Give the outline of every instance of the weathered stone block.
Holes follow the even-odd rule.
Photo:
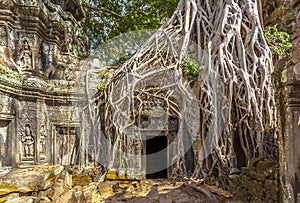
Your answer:
[[[299,62],[300,62],[300,49],[297,48],[300,47],[300,38],[298,35],[298,37],[293,40],[293,50],[291,54],[291,60],[293,64],[295,64]],[[299,30],[299,34],[300,36],[300,28]]]
[[[287,84],[300,83],[300,62],[288,68],[287,73]]]

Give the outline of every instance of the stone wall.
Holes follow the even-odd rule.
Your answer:
[[[71,157],[79,126],[79,110],[76,104],[82,99],[82,91],[75,81],[82,60],[88,56],[88,44],[82,30],[78,24],[84,17],[83,9],[78,1],[72,1],[36,0],[32,1],[18,0],[1,0],[0,5],[0,166],[13,166],[18,167],[61,163],[68,164],[72,161]]]
[[[287,79],[285,90],[286,95],[285,114],[284,133],[282,141],[283,145],[282,162],[282,173],[284,182],[285,200],[289,202],[300,202],[300,148],[299,150],[300,142],[300,53],[300,12],[300,0],[293,0],[289,2],[295,17],[293,23],[293,28],[291,37],[293,48],[290,61],[291,65],[287,69],[286,73]]]
[[[0,53],[2,64],[11,69],[16,71],[20,74],[34,75],[48,79],[61,79],[72,80],[72,74],[82,57],[88,56],[88,45],[87,40],[83,33],[82,29],[78,25],[78,20],[82,20],[83,16],[77,13],[83,12],[80,8],[76,9],[76,6],[67,4],[64,11],[60,5],[56,5],[47,0],[26,1],[20,0],[9,1],[5,0],[0,2]],[[68,10],[72,10],[75,14],[70,13]],[[74,8],[69,9],[70,5]]]

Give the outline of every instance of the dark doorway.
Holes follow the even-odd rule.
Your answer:
[[[237,168],[240,169],[243,167],[245,167],[247,165],[246,161],[246,157],[243,149],[241,143],[240,139],[237,133],[237,131],[234,135],[234,144],[233,142],[234,150],[236,155],[237,163]]]
[[[3,166],[12,166],[12,136],[8,136],[11,134],[10,124],[10,121],[6,120],[0,120],[0,167]]]
[[[149,137],[146,141],[146,170],[146,178],[149,179],[167,178],[167,160],[168,162],[167,155],[167,147],[168,141],[166,136],[155,136],[153,137]]]

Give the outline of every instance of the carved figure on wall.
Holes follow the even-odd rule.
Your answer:
[[[47,135],[46,130],[44,125],[41,125],[40,134],[40,152],[41,154],[45,154],[46,150],[46,141]]]
[[[20,51],[20,66],[22,70],[31,70],[33,69],[32,64],[32,53],[30,49],[29,43],[27,39],[24,39],[21,50]]]
[[[44,47],[45,51],[45,53],[48,57],[48,64],[52,64],[53,66],[54,62],[54,45],[50,44],[46,44]]]
[[[51,78],[52,80],[52,77],[54,74],[56,70],[55,66],[54,65],[54,45],[50,44],[46,44],[45,47],[45,52],[48,57],[48,64],[46,68],[45,69],[45,73],[44,73],[47,78]]]
[[[21,140],[23,145],[24,155],[27,158],[33,158],[34,156],[34,138],[32,134],[32,132],[30,128],[30,125],[26,124],[23,133],[22,131],[22,135]]]
[[[75,37],[74,27],[73,23],[70,21],[65,22],[67,23],[67,27],[65,31],[64,41],[63,39],[62,43],[63,45],[61,50],[64,52],[66,52],[70,54],[74,55],[74,35]]]
[[[1,26],[0,29],[0,46],[6,46],[7,44],[7,40],[6,42],[7,38],[7,34],[6,29],[4,26]]]
[[[15,50],[16,50],[15,43],[17,36],[16,38],[17,33],[14,33],[16,32],[12,29],[9,29],[8,34],[8,46],[10,55],[12,56]]]

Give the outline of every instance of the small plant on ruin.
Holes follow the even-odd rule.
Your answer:
[[[275,59],[280,59],[284,57],[290,53],[292,49],[292,46],[290,36],[288,33],[279,31],[278,30],[276,25],[272,26],[265,27],[264,32],[264,36],[266,40]]]
[[[129,166],[129,161],[128,157],[124,156],[120,157],[122,158],[117,162],[118,167],[121,168],[125,168]]]
[[[103,91],[104,90],[106,85],[104,83],[100,83],[102,84],[97,85],[97,89],[100,91]]]
[[[183,71],[186,75],[187,79],[191,80],[192,79],[193,79],[199,75],[199,69],[200,69],[198,61],[192,57],[188,57],[183,61],[182,65],[183,67]]]
[[[108,73],[107,72],[106,70],[101,70],[103,71],[100,71],[99,75],[101,79],[105,79],[106,78]]]

